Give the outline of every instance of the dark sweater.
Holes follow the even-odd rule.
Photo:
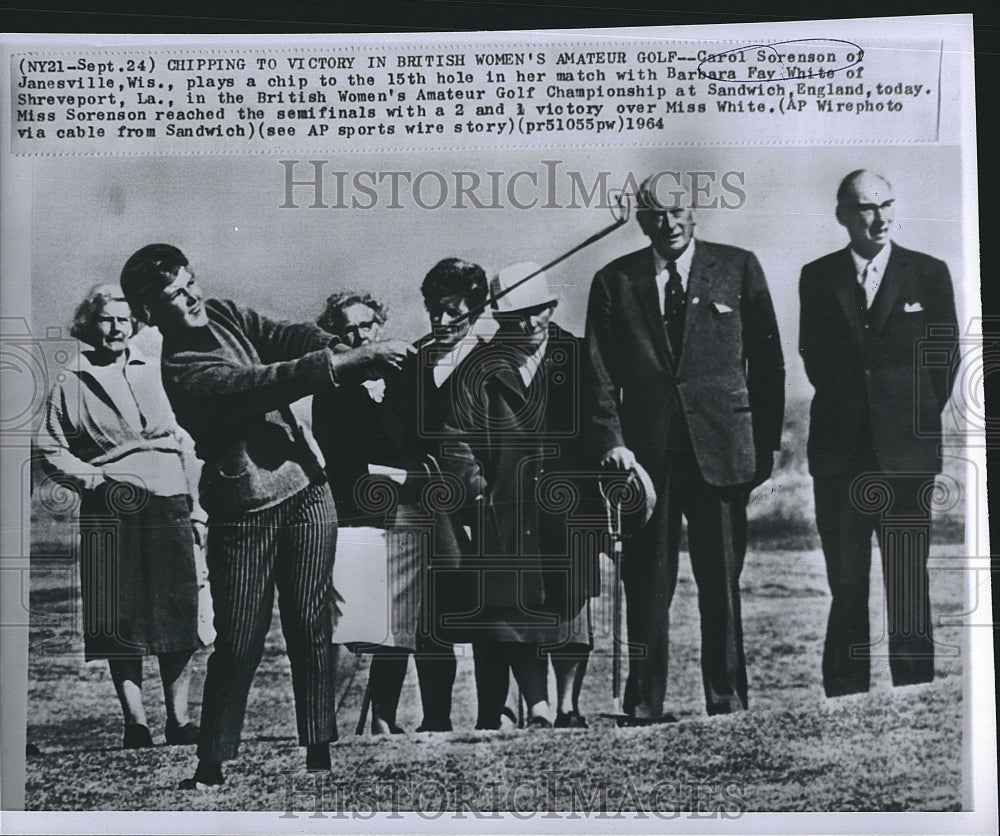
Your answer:
[[[229,301],[209,299],[204,302],[210,325],[201,328],[164,333],[162,360],[163,384],[178,421],[193,437],[199,457],[205,461],[200,484],[200,502],[213,520],[228,519],[275,505],[323,477],[323,472],[305,440],[303,432],[288,406],[292,401],[337,386],[327,346],[337,339],[313,325],[279,323]]]

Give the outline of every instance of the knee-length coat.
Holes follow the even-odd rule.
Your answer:
[[[569,622],[584,604],[595,573],[586,565],[591,559],[575,550],[567,526],[568,515],[586,501],[579,463],[585,459],[580,447],[580,381],[581,341],[555,324],[550,324],[546,350],[536,373],[527,385],[519,368],[525,359],[499,337],[479,349],[458,367],[446,427],[454,442],[441,460],[441,468],[458,475],[465,487],[467,521],[472,531],[472,548],[460,557],[460,581],[452,586],[459,598],[449,602],[446,620],[455,631],[455,639],[551,643],[564,641]]]

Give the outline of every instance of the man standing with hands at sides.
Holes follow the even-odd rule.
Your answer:
[[[753,252],[695,239],[691,195],[677,188],[674,174],[663,172],[648,177],[639,188],[637,219],[651,246],[619,258],[598,271],[591,285],[587,319],[589,382],[587,426],[603,467],[628,471],[638,462],[651,476],[658,498],[650,523],[626,544],[623,561],[630,660],[624,703],[627,724],[642,725],[676,719],[664,711],[668,664],[668,613],[677,578],[681,516],[687,518],[690,558],[700,600],[702,674],[709,715],[746,710],[748,701],[741,618],[739,581],[746,549],[746,505],[750,490],[767,479],[780,444],[784,404],[784,366],[777,325],[765,278]]]
[[[316,326],[279,323],[229,301],[206,299],[185,255],[174,246],[152,243],[132,254],[122,271],[121,285],[135,316],[158,327],[163,334],[162,369],[164,387],[180,424],[190,433],[204,462],[199,495],[209,516],[208,561],[217,635],[205,678],[198,766],[193,778],[180,782],[183,790],[223,784],[222,762],[236,757],[251,683],[262,655],[277,586],[283,630],[292,671],[299,743],[307,748],[307,768],[312,771],[330,770],[329,742],[336,739],[331,632],[331,578],[336,536],[336,513],[324,474],[288,406],[292,401],[340,384],[363,379],[371,368],[398,368],[412,348],[396,340],[348,349]]]
[[[934,660],[927,568],[930,534],[930,498],[935,475],[941,472],[941,413],[949,397],[958,364],[956,313],[949,270],[944,262],[891,242],[894,202],[891,185],[881,175],[859,169],[845,176],[837,192],[836,220],[848,231],[849,246],[804,266],[801,276],[800,352],[815,393],[811,409],[808,455],[814,486],[817,521],[833,597],[822,664],[824,690],[828,697],[868,691],[870,678],[869,578],[873,529],[879,540],[886,591],[890,670],[894,686],[932,681]]]

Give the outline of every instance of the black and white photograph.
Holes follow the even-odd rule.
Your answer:
[[[987,832],[996,826],[996,737],[985,454],[984,374],[970,16],[679,28],[348,36],[4,36],[2,190],[4,809],[13,832],[135,832],[545,829],[553,831]]]

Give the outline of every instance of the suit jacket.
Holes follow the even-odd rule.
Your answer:
[[[668,464],[668,444],[684,418],[701,474],[710,485],[731,486],[752,481],[758,452],[768,454],[780,447],[784,405],[784,366],[776,319],[764,275],[754,253],[734,247],[697,240],[687,284],[687,305],[681,358],[676,358],[666,337],[656,283],[652,249],[648,247],[613,261],[596,274],[591,287],[587,317],[588,361],[588,430],[598,456],[617,445],[629,447],[657,485],[661,484]]]
[[[835,474],[857,466],[859,458],[873,455],[883,472],[940,472],[941,413],[950,394],[958,363],[956,314],[950,273],[943,261],[893,244],[879,291],[870,310],[865,312],[859,297],[855,265],[847,247],[804,266],[801,276],[800,352],[816,395],[812,403],[808,449],[810,472],[816,475]]]

